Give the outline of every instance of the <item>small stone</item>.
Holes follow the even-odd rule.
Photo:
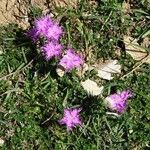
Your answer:
[[[0,146],[4,146],[3,145],[5,141],[1,138],[0,139]]]

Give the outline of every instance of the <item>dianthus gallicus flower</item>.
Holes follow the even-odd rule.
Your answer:
[[[46,31],[45,36],[48,37],[46,38],[50,40],[54,40],[58,41],[62,35],[63,33],[63,31],[61,25],[60,27],[58,23],[54,22],[47,30],[47,33]]]
[[[58,41],[62,35],[63,34],[63,30],[61,26],[55,21],[49,16],[51,15],[47,15],[36,19],[34,23],[34,27],[32,29],[31,28],[27,34],[34,42],[38,39],[36,38],[43,37],[47,38],[48,41]]]
[[[43,16],[35,20],[35,27],[37,30],[39,34],[45,35],[48,29],[53,25],[53,21],[51,17],[48,15],[44,16]]]
[[[52,18],[48,15],[44,16],[40,18],[38,18],[35,22],[35,27],[40,35],[42,35],[48,39],[49,40],[57,40],[55,41],[59,40],[59,39],[63,33],[62,27],[60,26],[59,25],[56,21],[52,20]]]
[[[73,50],[74,49],[69,48],[66,52],[66,56],[65,54],[63,57],[60,61],[59,65],[60,65],[65,68],[66,71],[69,71],[73,69],[73,68],[80,67],[82,64],[83,66],[83,60],[80,55],[76,54]]]
[[[123,113],[125,110],[127,106],[127,102],[128,98],[130,98],[132,95],[130,91],[129,90],[125,90],[120,93],[118,94],[113,94],[105,98],[105,102],[108,108],[113,111],[120,113]]]
[[[61,55],[62,47],[62,45],[56,42],[48,42],[48,43],[41,47],[41,49],[44,55],[47,60],[51,59],[52,57],[56,57]]]
[[[77,109],[76,108],[74,109],[66,109],[64,110],[64,114],[63,118],[59,120],[60,125],[61,124],[65,124],[66,125],[68,130],[72,130],[72,128],[73,128],[77,125],[81,125],[81,121],[80,118],[79,113],[81,110],[81,108]]]

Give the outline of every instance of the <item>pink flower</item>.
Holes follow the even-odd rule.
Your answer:
[[[52,19],[49,15],[48,15],[41,17],[35,20],[34,24],[35,22],[35,24],[34,28],[30,30],[29,31],[27,34],[34,42],[41,36],[45,37],[46,38],[50,41],[58,41],[62,35],[63,34],[63,30],[61,26],[59,26],[59,24]]]
[[[35,27],[37,30],[39,35],[40,34],[45,35],[46,34],[48,29],[53,25],[53,21],[49,15],[45,15],[47,16],[44,16],[40,18],[38,18],[35,22]]]
[[[105,102],[108,108],[109,108],[113,111],[115,111],[119,113],[123,113],[125,110],[127,106],[127,102],[128,98],[132,96],[130,91],[129,90],[125,90],[120,93],[118,94],[113,94],[105,98]]]
[[[81,108],[77,109],[65,109],[64,112],[64,117],[61,119],[59,121],[60,124],[65,124],[66,125],[68,130],[73,130],[71,129],[77,125],[81,125],[81,121],[79,115],[80,110],[81,112]]]
[[[30,29],[26,35],[31,38],[33,42],[36,42],[39,36],[39,35],[36,29],[34,28],[32,29]]]
[[[40,18],[35,21],[35,27],[37,30],[39,35],[41,35],[48,38],[50,40],[59,40],[59,39],[61,36],[63,32],[61,25],[60,27],[58,23],[52,20],[50,16],[46,15],[47,16],[44,16]]]
[[[52,23],[54,24],[50,26],[47,31],[45,35],[48,39],[53,40],[57,40],[55,41],[59,40],[59,39],[63,33],[62,27],[57,24],[59,23]]]
[[[71,49],[68,49],[66,55],[64,55],[62,59],[61,59],[59,64],[65,68],[67,70],[65,71],[70,71],[72,69],[76,67],[80,67],[83,63],[83,59]]]
[[[57,57],[58,56],[61,54],[62,48],[61,44],[60,44],[56,42],[50,42],[45,45],[41,47],[42,51],[44,54],[46,58],[46,59],[50,59],[55,56]]]

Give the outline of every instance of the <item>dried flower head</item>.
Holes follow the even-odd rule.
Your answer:
[[[83,63],[83,59],[70,48],[69,48],[66,53],[66,55],[64,55],[62,59],[61,59],[59,64],[64,67],[66,71],[69,71],[76,67],[80,67]]]
[[[81,112],[81,108],[77,109],[65,109],[64,112],[64,117],[61,119],[59,121],[60,124],[65,124],[66,125],[68,130],[73,130],[71,129],[77,125],[81,125],[81,121],[79,115],[80,110]]]
[[[125,90],[120,93],[118,94],[113,94],[105,98],[105,102],[108,108],[109,108],[113,111],[115,111],[119,113],[123,113],[125,111],[127,104],[127,102],[128,98],[132,96],[130,91],[129,90]]]
[[[48,60],[51,59],[53,57],[55,57],[60,56],[62,49],[62,45],[56,42],[48,42],[48,43],[41,47],[41,49],[47,60],[48,58]]]

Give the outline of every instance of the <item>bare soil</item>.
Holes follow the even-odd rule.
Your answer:
[[[27,28],[29,24],[28,21],[28,15],[29,7],[32,6],[36,6],[42,9],[45,14],[46,11],[47,13],[49,9],[54,9],[56,7],[74,7],[74,9],[77,5],[77,0],[0,0],[0,25],[4,25],[10,23],[16,23],[20,26],[24,28]]]

